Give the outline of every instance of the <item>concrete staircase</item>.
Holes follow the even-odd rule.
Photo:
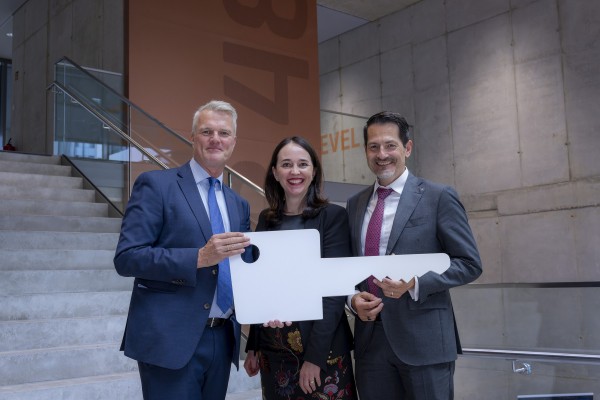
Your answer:
[[[83,189],[83,179],[71,176],[71,167],[60,165],[60,158],[13,153],[0,151],[0,400],[78,399],[129,400],[142,399],[136,363],[118,351],[127,313],[132,281],[119,276],[114,270],[112,259],[118,238],[121,219],[108,217],[108,205],[94,202],[95,191]],[[228,400],[261,399],[258,380],[246,378],[245,373],[232,370]]]

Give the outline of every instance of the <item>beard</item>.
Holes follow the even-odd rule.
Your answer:
[[[391,178],[394,176],[395,172],[394,170],[384,170],[376,175],[379,180],[386,180]]]
[[[385,167],[385,169],[379,170],[377,169],[382,168],[375,161],[373,167],[374,165],[375,174],[379,180],[386,180],[391,178],[395,176],[396,170],[395,165],[398,161],[394,158],[388,158],[384,160],[378,160],[378,162],[390,162]]]

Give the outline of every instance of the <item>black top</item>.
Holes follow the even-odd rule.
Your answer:
[[[346,296],[339,296],[335,297],[324,297],[323,302],[323,320],[301,321],[297,323],[301,333],[303,347],[305,351],[304,359],[326,370],[327,366],[327,358],[331,349],[336,354],[342,354],[351,350],[353,346],[351,331],[345,313]],[[283,216],[282,221],[279,225],[267,228],[265,219],[266,209],[261,212],[257,226],[255,231],[268,231],[298,229],[316,229],[320,232],[321,252],[321,257],[325,258],[344,257],[351,257],[349,222],[346,211],[343,207],[333,204],[328,204],[320,210],[318,214],[311,218],[304,219],[301,215]],[[262,325],[251,325],[250,332],[246,350],[260,351],[259,329],[262,329]]]

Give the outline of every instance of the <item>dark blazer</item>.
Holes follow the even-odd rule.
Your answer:
[[[217,284],[217,265],[205,268],[197,269],[198,252],[212,236],[211,224],[194,180],[189,163],[181,167],[162,171],[146,172],[139,176],[134,185],[124,218],[114,261],[117,272],[121,275],[135,277],[126,328],[121,348],[127,356],[139,361],[172,369],[180,369],[190,360],[203,333]],[[231,231],[245,232],[250,230],[249,205],[246,201],[223,184],[223,192],[227,205]],[[239,351],[240,325],[233,319],[235,340],[232,362],[237,366],[239,362]]]
[[[409,174],[398,205],[390,236],[386,254],[447,253],[451,260],[451,267],[443,274],[429,272],[419,278],[419,302],[413,301],[408,293],[398,299],[383,297],[384,305],[381,314],[382,322],[387,338],[397,357],[409,365],[427,365],[453,361],[461,350],[453,312],[449,289],[475,280],[482,272],[480,257],[468,222],[466,213],[454,189],[427,181]],[[365,212],[374,189],[372,185],[348,200],[347,207],[351,229],[353,255],[362,255],[361,232]],[[357,360],[364,356],[364,350],[369,342],[374,324],[364,322],[357,318],[355,328],[355,356]],[[366,291],[366,286],[358,289]]]
[[[345,296],[340,297],[327,297],[323,299],[323,320],[303,321],[298,322],[299,329],[301,334],[304,351],[304,359],[318,366],[323,370],[327,369],[327,359],[331,350],[336,356],[352,351],[352,334],[345,313]],[[304,229],[316,229],[320,232],[321,252],[321,258],[351,257],[348,218],[344,208],[334,204],[329,204],[314,217],[306,220],[304,224]],[[263,327],[259,325],[251,325],[246,351],[251,350],[260,351],[259,337],[259,329],[273,329]],[[278,230],[277,226],[267,228],[265,219],[266,209],[260,213],[256,231],[273,230]],[[314,279],[321,279],[318,275]]]

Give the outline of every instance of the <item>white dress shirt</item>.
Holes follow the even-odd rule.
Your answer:
[[[190,167],[205,209],[208,216],[210,217],[208,206],[208,197],[209,183],[208,179],[210,175],[192,158],[190,162]],[[215,191],[216,198],[223,221],[225,232],[230,232],[230,223],[225,199],[222,188],[223,183],[222,182],[223,176],[222,174],[217,178],[220,184]],[[215,292],[209,315],[210,318],[216,317],[221,318],[227,318],[232,315],[233,311],[230,309],[224,312],[218,307],[216,299],[217,297],[217,292],[215,289]]]
[[[408,170],[405,169],[404,173],[389,185],[384,187],[375,182],[374,189],[367,207],[364,217],[361,234],[361,247],[362,255],[364,255],[367,229],[372,215],[377,203],[378,199],[377,189],[380,187],[393,190],[385,199],[380,244],[379,251],[379,255],[386,255],[386,251],[396,212],[404,186],[408,176]]]
[[[407,167],[400,177],[387,186],[382,186],[376,181],[374,185],[374,189],[365,213],[361,233],[361,256],[364,256],[367,229],[370,220],[377,203],[378,198],[377,189],[381,187],[393,190],[385,199],[381,235],[379,251],[379,255],[386,255],[387,246],[401,195],[409,174]],[[415,286],[409,290],[409,294],[414,301],[418,301],[419,290],[418,277],[415,276]],[[351,296],[348,297],[348,305],[352,310],[351,303]]]

